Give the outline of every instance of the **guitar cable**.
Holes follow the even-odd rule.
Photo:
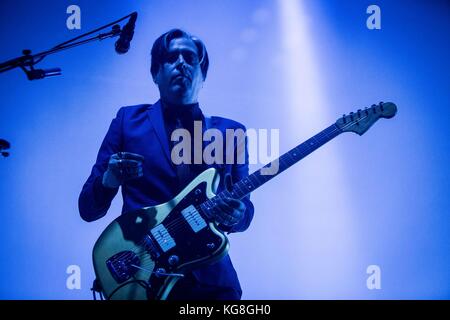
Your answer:
[[[111,300],[112,296],[120,289],[126,285],[136,282],[139,283],[146,291],[148,297],[150,290],[151,287],[146,281],[138,279],[134,279],[136,280],[131,280],[122,284],[115,288],[109,296],[109,297],[106,298],[106,300]]]
[[[104,297],[102,292],[102,288],[97,278],[93,282],[92,288],[90,289],[92,292],[93,296],[93,300],[97,300],[97,296],[96,294],[98,291],[100,298],[100,300],[104,300]]]

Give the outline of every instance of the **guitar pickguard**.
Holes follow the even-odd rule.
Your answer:
[[[106,298],[119,299],[165,299],[173,286],[183,275],[200,265],[213,262],[225,255],[228,249],[228,240],[222,231],[217,229],[215,223],[208,220],[200,205],[214,196],[213,187],[216,175],[214,170],[210,169],[201,174],[176,197],[167,203],[152,207],[148,207],[123,214],[110,224],[101,235],[94,248],[94,265],[97,277],[102,285]]]

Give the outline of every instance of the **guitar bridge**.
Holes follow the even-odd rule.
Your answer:
[[[140,260],[138,256],[134,252],[130,251],[123,251],[116,254],[107,260],[106,264],[112,276],[117,283],[122,283],[126,281],[132,277],[136,273],[138,269],[132,265],[140,266]]]

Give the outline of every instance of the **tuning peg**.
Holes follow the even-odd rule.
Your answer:
[[[373,104],[371,109],[372,109],[374,114],[376,114],[376,109],[377,105]]]
[[[361,109],[359,109],[357,110],[358,116],[359,117],[361,117]]]
[[[385,111],[384,110],[383,102],[380,102],[379,106],[380,106],[381,111]]]
[[[346,122],[346,116],[347,115],[343,114],[342,118],[343,120],[344,125]]]
[[[364,110],[364,111],[367,117],[369,114],[367,106]]]
[[[351,112],[350,111],[350,115],[349,113],[351,121],[353,121],[354,120],[353,115],[355,113]]]

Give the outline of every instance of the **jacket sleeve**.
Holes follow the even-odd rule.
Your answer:
[[[120,151],[122,143],[122,130],[123,108],[121,108],[118,112],[116,116],[112,121],[98,153],[96,162],[92,169],[91,173],[84,185],[80,194],[78,201],[79,212],[82,219],[88,222],[96,220],[104,216],[107,212],[113,199],[118,192],[118,188],[110,188],[104,187],[102,183],[103,175],[107,168],[109,160],[111,155]]]
[[[249,172],[249,166],[248,143],[246,135],[244,139],[236,139],[235,146],[235,156],[234,163],[231,168],[231,174],[233,183],[237,182],[248,176]],[[221,229],[229,233],[240,232],[247,230],[253,218],[254,214],[254,206],[250,199],[250,194],[240,200],[245,204],[246,208],[243,219],[237,224],[231,227],[227,227],[220,225]],[[243,125],[240,129],[241,129],[246,133],[246,129]]]

